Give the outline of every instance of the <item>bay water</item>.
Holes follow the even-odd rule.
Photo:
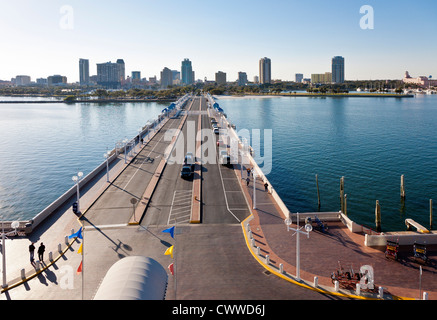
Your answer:
[[[383,231],[405,231],[405,218],[411,218],[428,228],[430,219],[429,200],[437,201],[437,95],[417,95],[413,98],[359,98],[267,97],[263,98],[253,97],[232,98],[221,96],[216,101],[226,114],[231,123],[235,124],[237,132],[242,129],[261,129],[259,156],[263,156],[263,129],[272,129],[272,157],[267,177],[291,212],[340,211],[340,179],[344,176],[348,215],[353,221],[375,229],[375,215],[376,199],[380,202]],[[400,191],[401,174],[405,176],[406,200],[401,202]],[[321,205],[319,210],[315,174],[318,175]],[[251,145],[257,149],[256,140]]]
[[[358,223],[375,228],[375,204],[378,199],[381,206],[383,231],[405,231],[405,218],[411,218],[425,226],[429,227],[429,199],[437,199],[437,95],[418,95],[414,98],[378,98],[234,97],[218,96],[217,101],[237,130],[261,130],[260,146],[252,145],[263,155],[263,129],[272,129],[272,156],[267,177],[291,212],[340,211],[340,178],[344,175],[349,217]],[[116,142],[125,138],[132,139],[148,121],[153,121],[169,103],[72,104],[68,105],[61,102],[45,104],[0,104],[0,216],[2,220],[29,220],[75,184],[70,178],[80,170],[86,175],[104,161],[103,153],[114,148]],[[400,201],[400,176],[405,175],[406,200]],[[320,210],[317,203],[316,174],[318,175],[321,200]]]

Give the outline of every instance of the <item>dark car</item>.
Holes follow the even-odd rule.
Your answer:
[[[181,177],[184,178],[188,178],[192,176],[193,176],[193,170],[191,166],[189,165],[184,165],[181,170]]]

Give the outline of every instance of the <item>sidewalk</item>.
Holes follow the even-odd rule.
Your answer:
[[[410,251],[404,253],[404,258],[399,262],[386,259],[383,251],[364,246],[364,235],[352,233],[342,222],[327,222],[328,228],[326,233],[313,229],[308,238],[304,235],[300,234],[300,275],[301,281],[296,281],[296,237],[293,230],[288,232],[284,221],[285,217],[273,198],[269,193],[264,190],[264,182],[257,178],[256,183],[256,209],[253,211],[253,177],[251,176],[249,186],[246,185],[246,167],[243,168],[243,180],[241,180],[240,168],[237,164],[234,169],[242,184],[242,188],[252,210],[252,215],[241,223],[248,247],[254,257],[265,269],[290,282],[324,293],[349,297],[356,299],[379,299],[379,287],[383,287],[383,299],[418,299],[423,297],[423,292],[427,292],[429,300],[437,299],[436,263],[431,262],[428,266],[422,266],[421,288],[419,292],[419,265],[407,256]],[[352,267],[355,272],[359,272],[361,266],[367,265],[373,267],[375,289],[371,291],[363,290],[357,296],[355,286],[334,288],[330,275],[338,269],[339,261],[346,272]],[[436,248],[430,248],[428,255],[431,261],[437,261]],[[296,228],[296,218],[292,215],[293,224],[289,227]],[[302,213],[300,227],[304,225],[304,215]],[[314,287],[314,277],[317,277],[318,285]],[[283,272],[279,269],[282,263]]]

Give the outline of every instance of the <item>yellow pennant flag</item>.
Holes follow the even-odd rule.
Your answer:
[[[169,247],[165,252],[165,255],[171,255],[171,258],[173,258],[173,247],[175,246],[173,246]]]
[[[82,252],[82,242],[77,252],[79,254],[83,253]]]

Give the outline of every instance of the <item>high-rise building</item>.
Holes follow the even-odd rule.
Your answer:
[[[117,59],[116,63],[117,63],[119,69],[119,73],[120,83],[123,83],[125,79],[125,64],[123,59]]]
[[[332,82],[335,83],[343,83],[345,79],[345,75],[344,58],[340,56],[336,56],[332,58]]]
[[[188,85],[193,83],[194,81],[194,73],[192,69],[192,64],[190,60],[188,59],[184,59],[182,62],[181,71],[182,79],[182,84],[184,85]]]
[[[244,86],[246,85],[248,81],[247,78],[247,74],[244,72],[238,72],[238,85],[240,86]]]
[[[259,62],[259,72],[260,76],[259,77],[260,84],[264,84],[271,83],[271,61],[270,59],[265,57],[266,58],[261,58]]]
[[[131,79],[134,80],[139,80],[137,81],[141,80],[141,72],[139,71],[132,71],[132,74]]]
[[[172,85],[173,83],[173,75],[172,70],[168,69],[170,68],[165,67],[161,73],[161,87],[163,88],[167,88],[167,87]]]
[[[116,63],[109,62],[97,64],[97,84],[104,86],[108,88],[119,88],[125,79],[125,67],[123,59],[118,59]]]
[[[80,85],[85,85],[89,84],[90,80],[89,75],[89,60],[87,59],[79,59],[79,79]]]
[[[225,73],[221,71],[217,71],[219,72],[215,73],[215,82],[219,85],[226,84],[226,73]]]
[[[303,74],[297,73],[295,75],[295,82],[298,83],[302,83],[303,79]]]

